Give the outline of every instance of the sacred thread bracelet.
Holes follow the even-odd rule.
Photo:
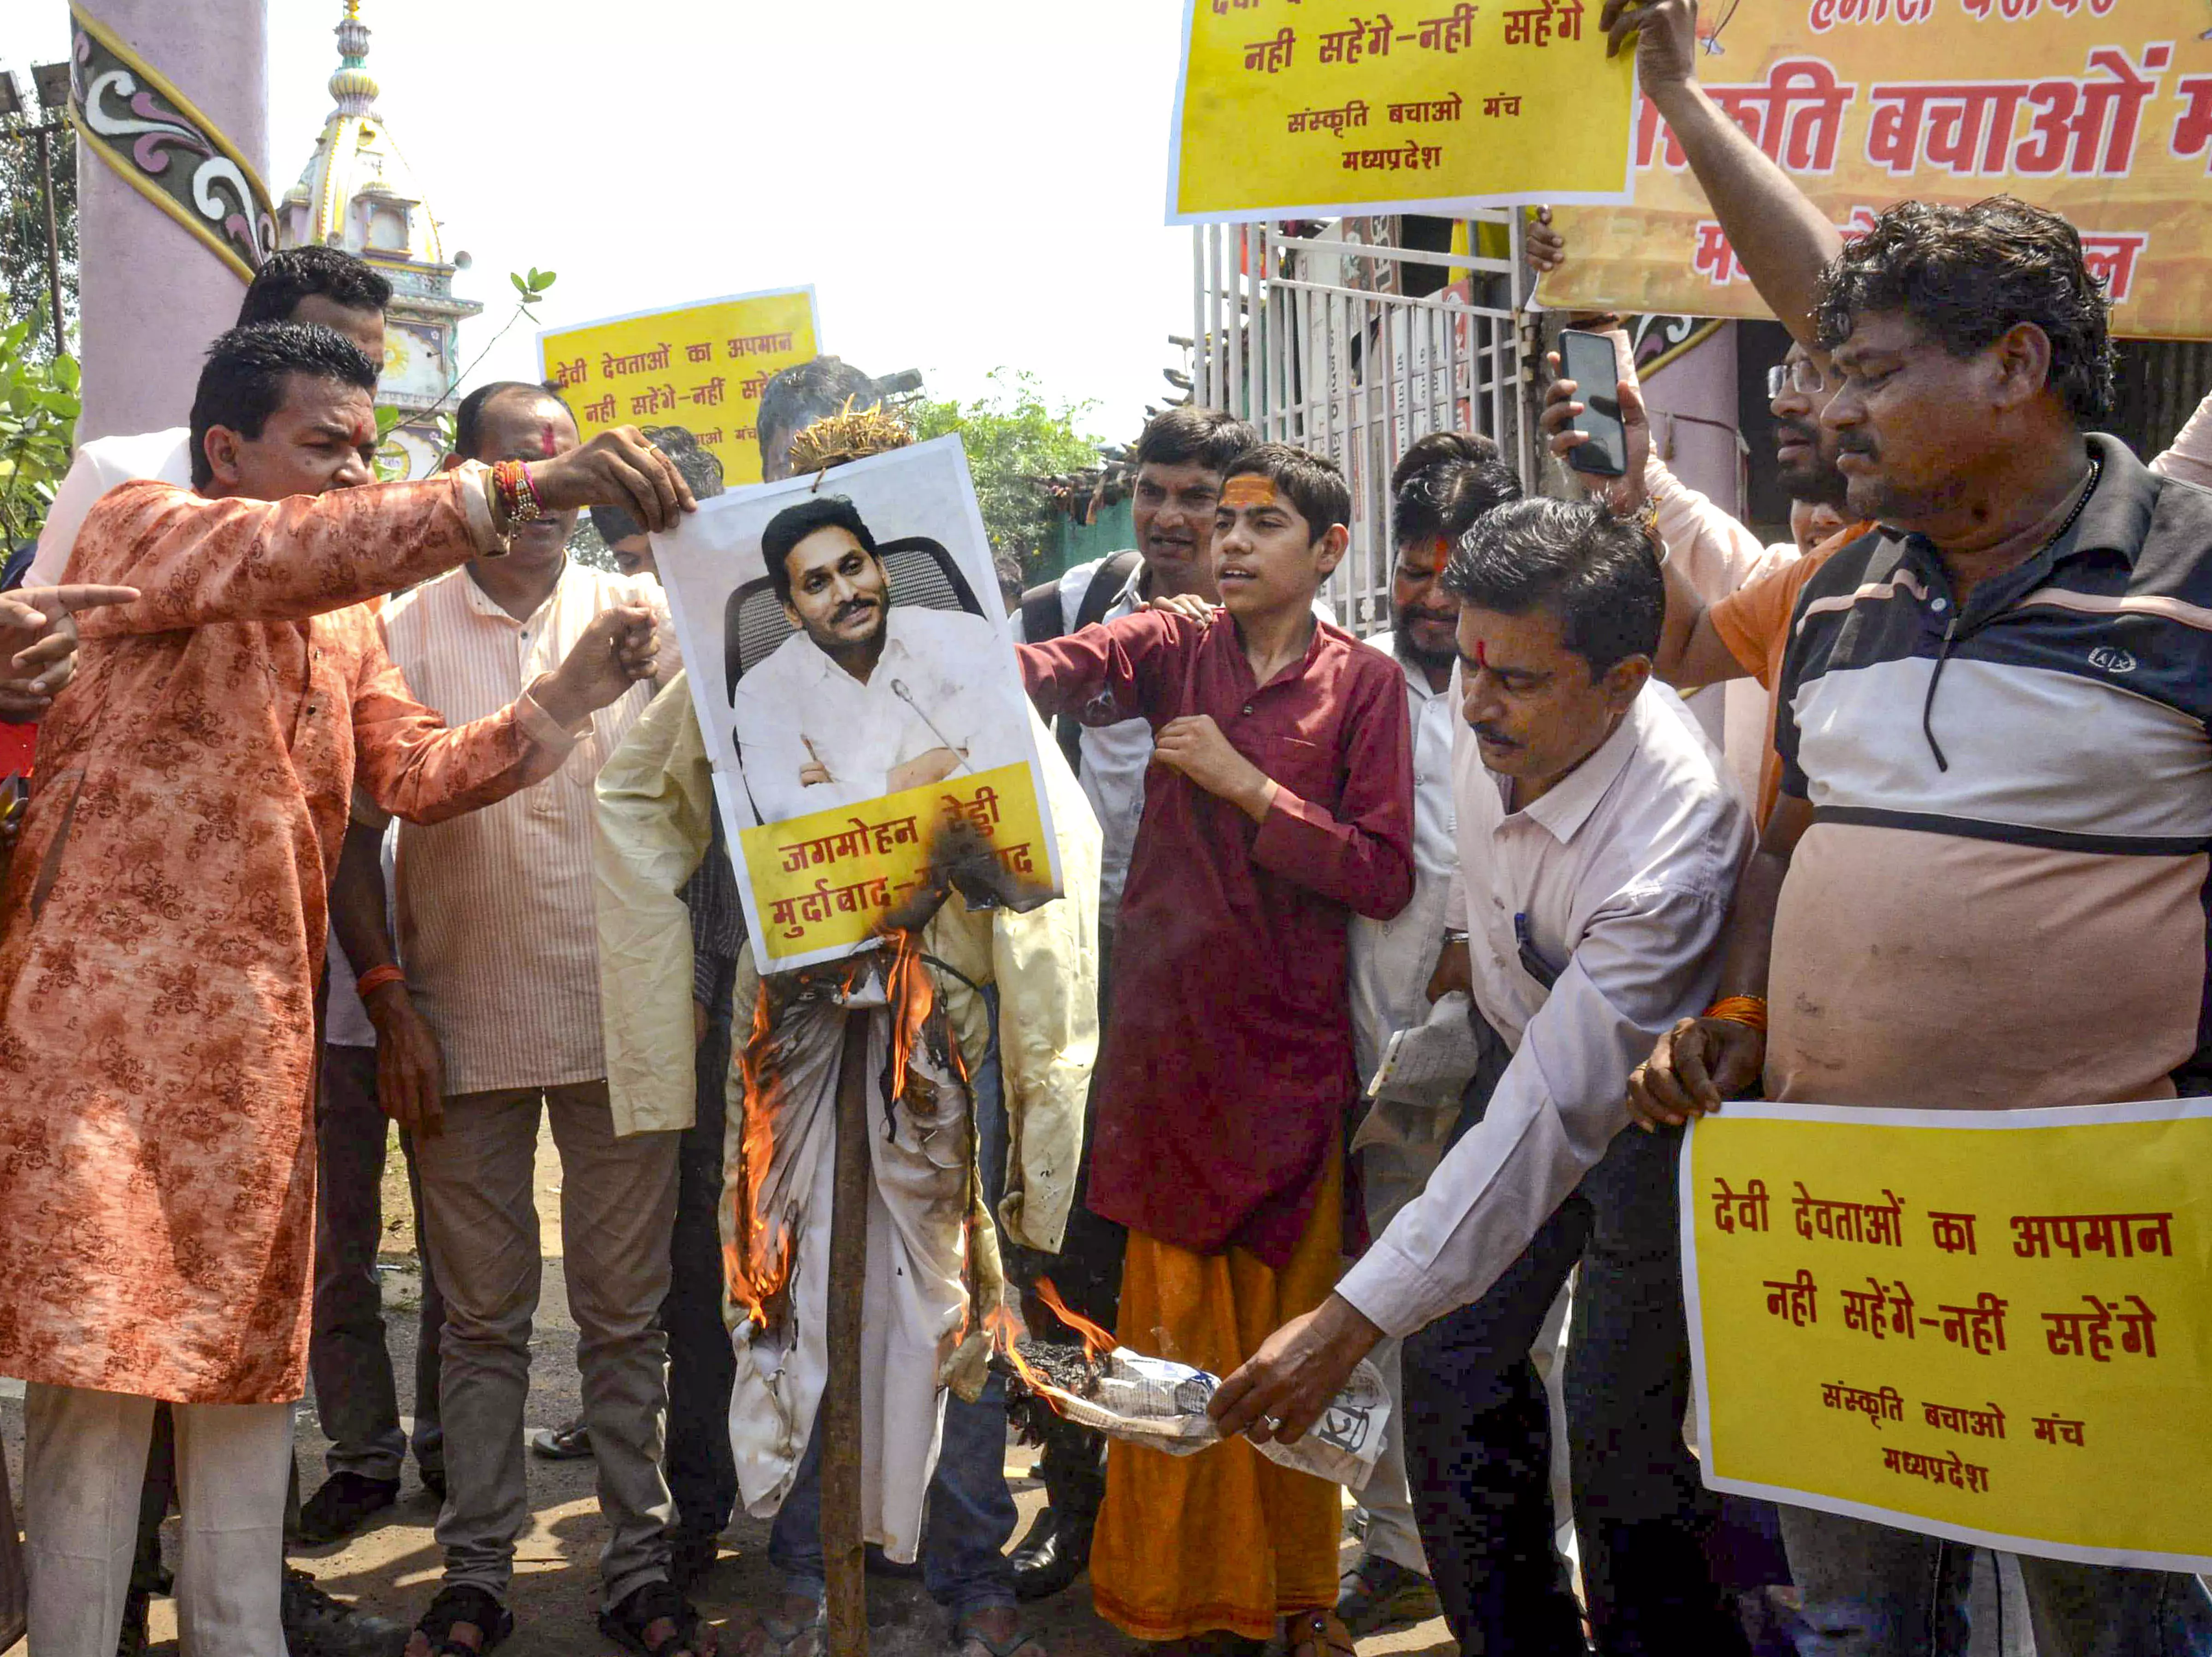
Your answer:
[[[1720,998],[1709,1006],[1703,1016],[1709,1019],[1738,1023],[1765,1034],[1768,1024],[1768,1003],[1765,997],[1737,995]]]

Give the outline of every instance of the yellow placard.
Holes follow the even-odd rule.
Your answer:
[[[1419,0],[1391,11],[1334,0],[1189,0],[1171,149],[1170,223],[1386,211],[1440,211],[1515,201],[1626,202],[1634,69],[1629,55],[1607,60],[1595,0]]]
[[[2212,332],[2212,269],[2203,258],[2212,220],[2212,19],[2201,0],[1790,0],[1786,3],[1705,9],[1725,21],[1698,68],[1710,94],[1847,234],[1903,198],[1962,205],[2006,192],[2063,215],[2081,232],[2090,266],[2107,281],[2120,334],[2186,338]],[[1634,208],[1561,214],[1570,258],[1539,290],[1550,306],[1724,317],[1767,314],[1656,110],[1643,104],[1637,113]]]
[[[751,898],[757,911],[751,934],[763,969],[854,947],[869,938],[884,915],[921,884],[933,828],[947,815],[963,817],[987,838],[1002,865],[1018,880],[1048,890],[1051,880],[1050,852],[1030,766],[1018,764],[888,794],[850,805],[744,830],[738,836]]]
[[[1713,1485],[1978,1543],[2080,1561],[2203,1571],[2212,1558],[2212,1101],[2057,1111],[1910,1112],[1738,1105],[1695,1127],[1681,1161],[1683,1241],[1705,1466]]]
[[[586,439],[617,426],[682,426],[721,460],[726,484],[732,487],[762,481],[757,426],[759,403],[769,379],[782,368],[812,359],[818,352],[814,292],[811,288],[732,297],[545,331],[538,340],[544,379],[561,385]]]

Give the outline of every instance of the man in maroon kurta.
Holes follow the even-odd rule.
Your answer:
[[[1227,1374],[1268,1331],[1264,1317],[1325,1298],[1338,1266],[1342,1130],[1357,1089],[1346,990],[1346,923],[1352,913],[1389,918],[1412,895],[1412,776],[1403,681],[1390,662],[1310,614],[1313,598],[1347,543],[1348,491],[1333,464],[1278,445],[1248,454],[1228,472],[1212,553],[1224,610],[1204,622],[1186,612],[1146,611],[1019,652],[1026,683],[1041,709],[1101,722],[1144,716],[1156,730],[1155,760],[1122,907],[1091,1187],[1092,1206],[1131,1229],[1119,1332],[1126,1344]],[[1335,1488],[1274,1466],[1238,1442],[1183,1460],[1114,1446],[1091,1571],[1100,1611],[1139,1638],[1168,1641],[1218,1628],[1265,1640],[1288,1615],[1295,1648],[1317,1641],[1312,1620],[1337,1598]]]

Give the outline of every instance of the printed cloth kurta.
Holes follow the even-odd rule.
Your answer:
[[[326,899],[356,775],[380,808],[415,821],[452,816],[499,799],[560,765],[570,737],[531,700],[453,731],[410,695],[362,600],[438,574],[495,546],[479,468],[419,483],[370,487],[276,502],[213,501],[153,481],[123,485],[93,510],[68,567],[67,580],[137,586],[141,600],[83,616],[81,672],[44,722],[40,768],[6,892],[0,979],[0,1375],[195,1404],[296,1399],[304,1382],[313,1215],[313,989],[326,935]]]
[[[1105,1047],[1089,1199],[1100,1215],[1200,1254],[1240,1245],[1279,1272],[1306,1230],[1332,1146],[1337,1145],[1357,1090],[1347,986],[1347,924],[1352,913],[1385,920],[1404,907],[1413,893],[1412,765],[1405,680],[1397,665],[1335,627],[1318,621],[1304,659],[1258,686],[1231,617],[1224,611],[1208,625],[1151,610],[1018,650],[1026,683],[1041,711],[1100,724],[1143,715],[1157,730],[1179,716],[1210,714],[1232,746],[1279,785],[1264,824],[1155,762],[1146,779],[1146,802],[1116,931],[1115,990]]]

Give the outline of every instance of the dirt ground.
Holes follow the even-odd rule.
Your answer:
[[[513,1599],[518,1632],[504,1650],[538,1657],[611,1657],[621,1649],[599,1635],[597,1558],[606,1537],[593,1491],[593,1462],[550,1462],[528,1458],[532,1522],[519,1543]],[[345,1546],[294,1552],[289,1563],[310,1571],[326,1591],[386,1618],[411,1624],[435,1593],[441,1563],[433,1533],[437,1504],[420,1486],[410,1459],[398,1502]],[[534,1335],[528,1423],[537,1426],[568,1421],[580,1408],[580,1385],[559,1248],[559,1167],[548,1136],[540,1144],[537,1191],[548,1259]],[[725,1630],[724,1649],[732,1651],[751,1607],[773,1602],[778,1580],[766,1557],[768,1523],[739,1516],[723,1537],[721,1560],[693,1594],[704,1616]],[[396,1147],[387,1170],[384,1253],[388,1334],[404,1409],[410,1406],[419,1276]],[[876,1657],[932,1657],[944,1647],[941,1618],[916,1582],[877,1577],[869,1584]],[[1054,1599],[1027,1609],[1051,1657],[1119,1657],[1134,1644],[1093,1614],[1085,1580]],[[1360,1642],[1360,1657],[1401,1654],[1448,1657],[1455,1650],[1441,1620]],[[310,1398],[300,1411],[296,1443],[303,1491],[312,1492],[324,1478],[325,1438]],[[21,1494],[22,1414],[20,1386],[0,1381],[0,1432],[15,1491]],[[1010,1445],[1006,1468],[1021,1513],[1018,1538],[1043,1502],[1028,1448]],[[156,1599],[150,1615],[155,1652],[164,1657],[178,1652],[173,1602]],[[0,1657],[27,1657],[21,1643]]]

